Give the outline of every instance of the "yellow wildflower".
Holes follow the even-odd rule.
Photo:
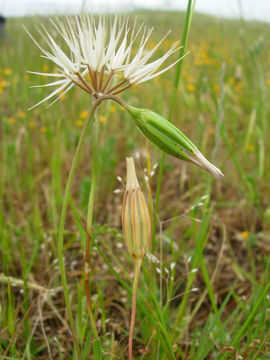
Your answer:
[[[22,118],[25,119],[26,117],[26,112],[24,111],[19,111],[17,114],[17,116]]]
[[[43,126],[41,128],[41,132],[45,133],[47,131],[47,127]]]
[[[86,110],[84,110],[80,112],[80,118],[85,119],[88,115],[88,111]]]
[[[214,128],[210,128],[208,131],[208,132],[210,135],[214,135],[215,133],[215,129]]]
[[[36,123],[34,121],[30,121],[29,123],[29,127],[32,128],[36,126]]]
[[[42,67],[43,71],[46,72],[50,69],[49,68],[47,64],[44,64]]]
[[[253,145],[249,144],[246,145],[246,150],[253,152],[255,149],[255,147]]]
[[[10,68],[6,68],[5,70],[4,68],[4,74],[6,75],[10,75],[12,72]]]
[[[195,86],[192,84],[188,84],[187,86],[187,90],[191,92],[194,92],[195,90]]]
[[[247,239],[249,235],[249,232],[247,231],[243,231],[242,230],[241,235],[243,239]]]
[[[213,87],[213,88],[215,92],[219,92],[220,88],[221,87],[217,84],[216,83]]]
[[[116,106],[112,105],[110,108],[110,110],[113,114],[116,110]]]
[[[101,115],[99,118],[100,122],[104,123],[106,119],[104,115]]]
[[[14,124],[15,122],[15,118],[13,117],[9,117],[8,120],[9,124]]]
[[[82,127],[84,123],[82,120],[77,120],[76,123],[77,128],[78,127]]]
[[[9,84],[7,81],[3,80],[1,81],[0,82],[0,87],[2,88],[4,88],[10,85]]]

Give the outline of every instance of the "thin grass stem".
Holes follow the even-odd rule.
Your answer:
[[[238,343],[249,325],[256,315],[263,301],[267,295],[269,291],[270,287],[270,280],[269,280],[259,298],[255,304],[252,310],[244,323],[241,328],[238,332],[231,345],[234,346]]]
[[[159,167],[159,172],[157,186],[156,190],[156,194],[154,217],[152,237],[152,254],[155,250],[155,237],[157,222],[157,217],[155,214],[157,214],[159,209],[159,204],[161,188],[163,176],[165,156],[166,156],[163,151]],[[188,3],[186,13],[184,29],[181,42],[181,46],[179,52],[179,58],[183,57],[185,52],[190,26],[192,14],[194,10],[194,5],[192,8],[192,0],[189,0]],[[180,80],[181,77],[182,61],[178,61],[176,69],[174,87],[172,95],[170,107],[168,120],[171,121],[175,104],[176,95]]]

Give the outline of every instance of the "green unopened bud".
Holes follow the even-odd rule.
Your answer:
[[[223,175],[221,171],[206,159],[191,141],[191,140],[169,121],[160,115],[150,110],[137,108],[127,105],[126,107],[127,111],[131,114],[134,119],[136,124],[142,133],[153,143],[162,150],[167,153],[180,159],[192,162],[211,173],[216,178],[221,178]]]
[[[151,221],[147,204],[142,191],[139,185],[136,175],[134,161],[132,157],[126,159],[127,167],[127,176],[126,191],[124,196],[122,214],[122,224],[124,240],[125,240],[128,251],[135,259],[141,258],[145,255],[148,249],[151,237]]]

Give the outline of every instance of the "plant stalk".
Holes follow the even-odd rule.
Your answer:
[[[139,259],[135,259],[135,268],[133,284],[132,297],[132,307],[130,325],[129,339],[128,350],[128,360],[132,360],[133,358],[133,335],[135,323],[136,315],[136,308],[137,292],[139,277],[142,263],[142,259],[140,257]]]
[[[113,100],[117,102],[122,106],[125,107],[124,101],[113,95],[105,95],[94,100],[90,109],[88,117],[85,123],[76,149],[74,155],[65,190],[60,218],[57,248],[58,246],[58,258],[64,295],[73,339],[78,359],[81,360],[82,357],[76,333],[76,330],[74,320],[72,313],[71,303],[69,298],[68,289],[64,259],[64,230],[67,210],[70,198],[72,182],[78,162],[81,149],[90,123],[95,111],[102,101],[107,100]],[[86,293],[91,325],[95,340],[99,340],[94,318],[92,307],[91,298],[89,279],[89,271],[90,269],[89,264],[91,248],[91,240],[92,220],[94,197],[97,179],[97,165],[98,167],[97,150],[98,134],[96,131],[95,146],[94,152],[96,153],[93,166],[93,174],[88,207],[87,222],[86,248],[85,251],[85,283]],[[94,348],[99,345],[98,343],[94,343]]]
[[[91,260],[93,243],[92,238],[92,229],[93,213],[94,203],[96,188],[98,177],[98,147],[99,127],[99,123],[96,117],[94,128],[94,143],[93,154],[91,178],[91,185],[88,204],[87,217],[87,222],[86,227],[87,229],[86,234],[85,261],[85,288],[90,318],[91,326],[94,336],[94,340],[99,340],[98,334],[94,317],[91,297],[90,282],[89,276]]]
[[[75,325],[72,313],[71,303],[69,297],[65,266],[64,259],[64,250],[63,246],[64,234],[64,229],[66,217],[67,209],[69,203],[71,191],[72,182],[78,162],[80,152],[90,123],[93,115],[98,105],[103,101],[103,96],[94,101],[90,109],[88,117],[84,125],[73,159],[67,182],[65,191],[61,213],[59,226],[58,241],[58,259],[60,268],[61,278],[65,300],[72,333],[78,359],[81,360],[82,358],[80,349],[76,333]]]

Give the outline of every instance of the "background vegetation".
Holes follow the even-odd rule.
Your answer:
[[[269,277],[270,255],[269,235],[270,229],[270,165],[267,155],[269,151],[269,109],[270,81],[269,24],[215,19],[194,13],[186,50],[190,53],[183,59],[181,80],[172,121],[192,139],[199,149],[225,173],[224,181],[216,181],[200,169],[167,156],[165,162],[158,217],[157,233],[151,249],[154,257],[145,260],[139,288],[134,350],[137,359],[270,359]],[[61,286],[56,243],[63,192],[75,147],[90,105],[88,96],[79,89],[74,89],[61,97],[60,101],[47,109],[44,105],[30,111],[26,110],[48,94],[47,88],[29,89],[30,84],[39,84],[45,81],[25,71],[54,71],[52,65],[40,57],[40,51],[21,28],[22,23],[39,38],[34,26],[40,23],[41,18],[8,19],[5,37],[0,40],[0,135],[1,139],[0,214],[0,353],[3,359],[70,359],[75,357]],[[104,359],[122,359],[126,357],[130,309],[133,263],[124,246],[120,224],[125,175],[125,157],[133,155],[136,159],[137,173],[151,204],[155,197],[161,152],[145,140],[135,127],[130,117],[116,105],[109,102],[98,111],[102,130],[100,143],[101,153],[100,178],[95,211],[94,234],[97,246],[94,250],[92,276],[94,310],[102,343]],[[65,235],[65,259],[70,294],[84,360],[92,358],[92,340],[82,277],[83,265],[84,223],[90,185],[92,137],[89,133],[75,178]],[[123,98],[132,105],[149,108],[167,117],[174,83],[174,69],[161,76],[125,92]],[[181,38],[185,16],[180,13],[137,13],[139,23],[144,22],[155,27],[149,48],[153,46],[168,29],[173,30],[159,52],[164,53],[175,40]],[[41,21],[49,27],[48,18]]]

